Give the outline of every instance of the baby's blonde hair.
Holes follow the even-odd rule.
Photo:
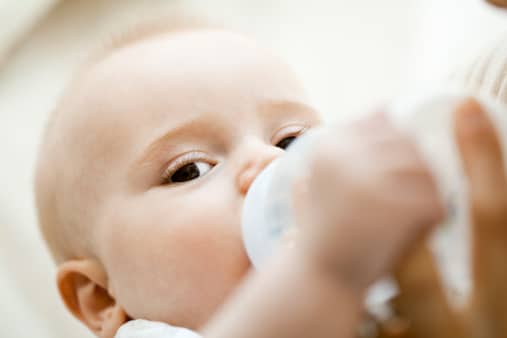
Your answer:
[[[77,71],[50,115],[41,141],[35,173],[35,196],[40,230],[54,260],[58,264],[70,259],[92,255],[90,243],[92,239],[90,227],[97,221],[83,202],[87,200],[99,204],[100,197],[92,192],[87,195],[78,187],[70,191],[64,186],[70,181],[69,177],[75,178],[79,176],[81,172],[71,172],[66,165],[69,159],[68,152],[73,143],[69,135],[70,131],[62,130],[65,119],[72,118],[73,104],[72,98],[77,94],[81,76],[96,64],[118,50],[156,36],[190,30],[211,29],[211,25],[203,20],[180,14],[148,19],[131,25],[117,34],[111,34],[109,38],[93,51]],[[70,205],[76,206],[69,212]]]

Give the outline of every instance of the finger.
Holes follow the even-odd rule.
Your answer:
[[[456,112],[455,129],[466,175],[468,180],[472,230],[472,273],[474,284],[471,306],[471,321],[474,327],[479,327],[485,338],[490,336],[485,333],[490,332],[494,337],[494,332],[507,332],[507,270],[504,266],[507,255],[507,184],[501,146],[492,124],[487,117],[484,111],[475,101],[469,100],[460,106]]]
[[[394,311],[403,319],[407,320],[409,324],[409,329],[406,338],[419,338],[436,337],[440,338],[453,337],[462,337],[457,319],[447,301],[445,294],[435,262],[431,253],[425,243],[420,243],[410,254],[399,267],[395,274],[400,288],[400,294],[393,302]]]
[[[473,206],[479,208],[476,211],[483,213],[487,216],[491,216],[492,212],[499,211],[499,207],[507,193],[504,167],[500,142],[496,135],[495,129],[482,108],[475,100],[469,99],[457,108],[455,115],[455,130],[457,142],[461,153],[465,173],[468,179],[470,193],[472,198]]]
[[[507,0],[487,0],[487,2],[493,5],[498,7],[507,8]]]
[[[465,173],[467,177],[471,215],[472,230],[473,266],[473,275],[476,291],[485,292],[491,292],[494,298],[498,297],[498,293],[504,286],[507,281],[507,271],[498,267],[507,256],[507,184],[505,174],[501,147],[493,126],[486,116],[482,108],[474,101],[470,100],[461,105],[456,112],[456,135],[463,162]]]
[[[387,321],[385,317],[386,313],[381,315],[367,312],[365,315],[361,324],[358,328],[356,338],[407,338],[407,329],[408,327],[404,321],[399,318],[389,318]]]
[[[377,338],[409,338],[411,337],[409,332],[410,328],[410,324],[408,320],[403,319],[399,318],[393,318],[379,325]]]

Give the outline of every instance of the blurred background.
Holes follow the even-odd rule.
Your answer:
[[[27,337],[50,338],[57,337],[90,338],[91,334],[66,312],[57,295],[55,285],[55,269],[39,237],[33,204],[32,175],[38,141],[48,114],[72,73],[90,49],[111,34],[143,18],[180,9],[205,17],[251,36],[287,60],[305,83],[315,105],[328,120],[339,120],[367,110],[409,89],[425,88],[442,84],[453,70],[467,64],[480,49],[494,41],[507,30],[507,15],[477,0],[251,0],[143,0],[0,0],[0,300],[0,338]]]

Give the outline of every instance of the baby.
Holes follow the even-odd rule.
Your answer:
[[[121,326],[134,318],[157,321],[197,331],[207,337],[331,337],[352,335],[357,324],[366,288],[391,269],[412,242],[439,220],[442,211],[434,184],[415,148],[405,135],[391,127],[381,115],[336,130],[336,136],[320,140],[319,152],[312,154],[307,189],[296,201],[301,231],[296,239],[296,250],[282,247],[265,270],[249,274],[250,264],[243,247],[239,223],[243,200],[253,180],[266,165],[282,154],[295,138],[320,123],[319,114],[309,105],[303,88],[286,64],[240,35],[220,29],[190,24],[133,30],[97,53],[74,79],[50,119],[41,147],[36,173],[36,198],[41,229],[58,267],[57,285],[67,308],[99,338],[113,338]]]

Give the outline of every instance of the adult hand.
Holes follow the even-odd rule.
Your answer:
[[[476,101],[468,100],[457,109],[455,116],[455,132],[468,182],[472,231],[472,267],[473,289],[467,305],[459,309],[454,308],[448,303],[432,256],[424,244],[420,245],[398,270],[397,277],[401,290],[400,295],[393,303],[394,308],[403,320],[388,322],[381,328],[380,337],[427,338],[501,338],[507,336],[507,269],[504,265],[507,258],[507,182],[500,143],[493,127],[483,110]]]
[[[391,125],[385,116],[377,115],[330,131],[321,136],[310,156],[308,174],[300,199],[295,201],[295,207],[300,225],[300,249],[312,260],[333,278],[338,277],[352,289],[362,292],[374,281],[383,276],[392,269],[412,246],[436,224],[442,219],[444,212],[435,182],[416,145],[408,135]]]

